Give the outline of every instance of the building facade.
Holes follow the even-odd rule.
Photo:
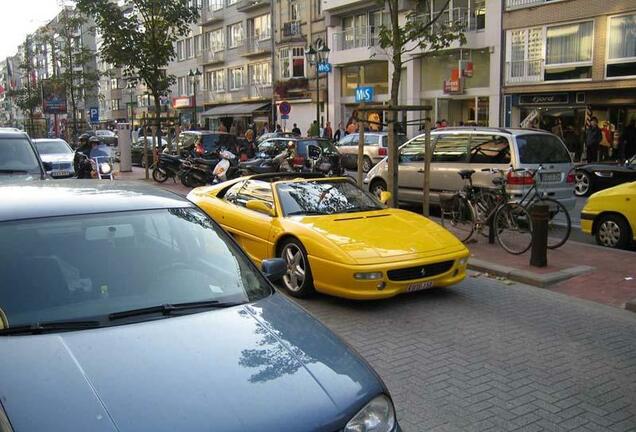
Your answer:
[[[582,147],[582,137],[587,117],[596,116],[600,124],[613,131],[619,130],[631,120],[636,120],[636,2],[625,0],[608,0],[601,2],[582,0],[547,1],[543,0],[506,0],[503,24],[505,39],[505,67],[503,71],[504,100],[503,121],[506,126],[532,125],[550,130],[560,121],[563,129],[568,130],[578,144],[577,151]]]

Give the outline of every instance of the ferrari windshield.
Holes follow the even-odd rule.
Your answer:
[[[304,215],[318,215],[344,213],[382,209],[383,207],[374,197],[365,192],[349,181],[344,180],[340,181],[309,181],[282,183],[277,185],[279,201],[285,216]]]
[[[0,313],[0,329],[41,323],[77,320],[103,320],[108,315],[143,308],[198,302],[212,302],[220,304],[235,304],[256,300],[272,293],[269,285],[253,268],[246,257],[208,217],[196,208],[177,208],[146,211],[134,211],[28,220],[0,223],[0,237],[3,243],[0,253]]]

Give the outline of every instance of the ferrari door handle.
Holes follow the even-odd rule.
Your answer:
[[[416,172],[421,173],[425,173],[425,170],[424,169],[420,169]]]

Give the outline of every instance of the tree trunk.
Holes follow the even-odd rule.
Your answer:
[[[388,0],[392,2],[389,8],[392,30],[393,48],[392,57],[392,61],[394,68],[391,79],[390,100],[390,108],[398,106],[399,89],[401,76],[402,58],[402,43],[401,45],[397,0]],[[391,199],[388,204],[392,207],[398,207],[398,171],[399,159],[395,129],[396,112],[390,109],[387,113],[388,135],[388,181],[387,188],[391,195]]]
[[[158,159],[158,154],[161,150],[161,100],[160,95],[157,91],[153,93],[155,108],[155,135],[154,142],[157,146],[153,145],[153,163]],[[148,178],[148,172],[149,168],[147,163],[146,170],[146,178]]]

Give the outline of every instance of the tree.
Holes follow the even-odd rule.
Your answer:
[[[65,88],[69,102],[73,135],[77,136],[78,112],[78,104],[82,99],[86,107],[86,96],[90,94],[97,96],[97,82],[100,76],[94,65],[95,52],[87,47],[77,36],[78,30],[86,29],[87,18],[74,9],[66,7],[57,21],[44,28],[38,35],[38,40],[49,48],[53,65],[53,79],[59,80]],[[95,28],[87,28],[88,35],[94,36]]]
[[[33,48],[33,41],[29,35],[24,44],[24,50],[21,63],[18,68],[22,71],[23,84],[21,88],[9,91],[7,95],[14,100],[16,105],[25,115],[29,117],[29,125],[27,128],[31,136],[34,136],[35,129],[34,126],[34,118],[35,110],[41,103],[41,92],[38,90],[35,75]]]
[[[413,57],[405,60],[404,56],[416,50],[433,52],[450,47],[453,42],[465,43],[462,25],[458,22],[450,22],[441,20],[451,0],[447,0],[442,9],[431,18],[431,12],[434,0],[417,0],[415,9],[407,13],[405,21],[400,24],[399,17],[399,6],[400,0],[381,0],[381,4],[387,6],[389,14],[390,25],[381,24],[379,35],[380,46],[386,51],[393,66],[390,91],[390,106],[397,106],[398,102],[402,68],[406,62],[411,61]],[[396,112],[389,110],[387,114],[388,134],[388,190],[392,193],[391,205],[396,206],[398,195],[398,153],[395,128],[396,120]],[[427,149],[426,157],[430,159],[430,149]],[[423,17],[423,11],[427,16]]]
[[[145,84],[154,100],[156,118],[157,142],[160,136],[161,97],[167,95],[170,87],[177,79],[172,75],[167,75],[166,70],[169,63],[175,59],[175,42],[190,32],[189,25],[197,20],[199,15],[197,8],[189,5],[189,0],[129,0],[123,8],[113,2],[101,0],[76,0],[79,10],[92,17],[95,21],[103,42],[100,51],[101,58],[115,67],[122,69],[124,76],[137,79]]]

